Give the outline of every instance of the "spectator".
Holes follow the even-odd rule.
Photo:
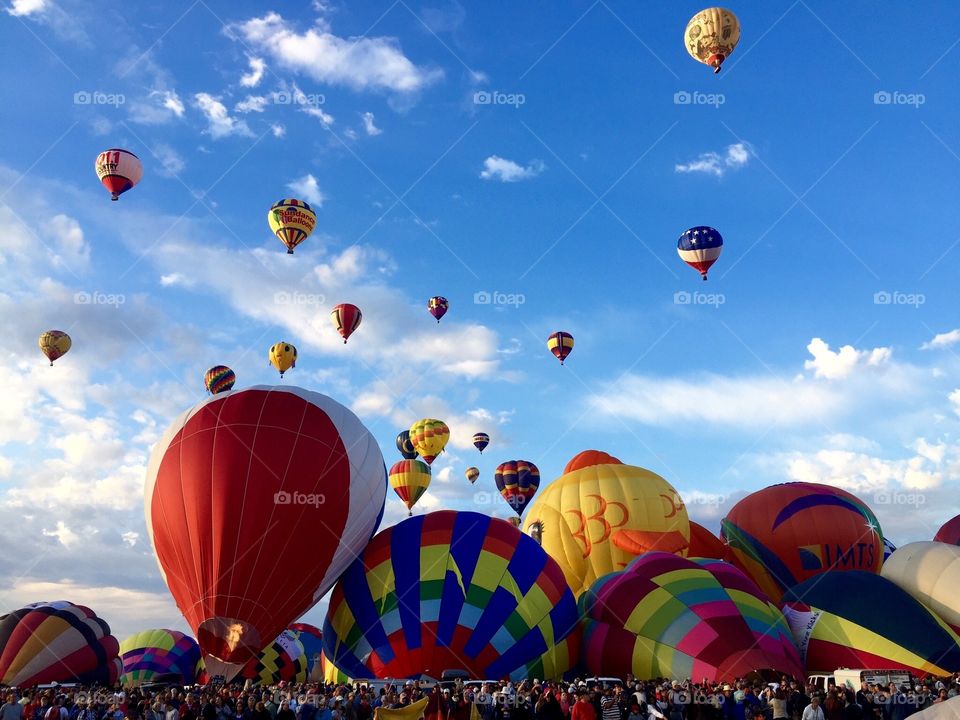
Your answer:
[[[296,720],[296,716],[289,706],[289,701],[285,700],[282,700],[278,709],[277,712],[276,720]]]
[[[23,720],[24,716],[24,706],[17,702],[14,693],[10,692],[6,694],[5,702],[0,709],[0,720]]]
[[[581,692],[577,701],[571,711],[571,720],[599,720],[593,705],[591,704],[589,694],[585,692]]]
[[[802,720],[825,720],[825,716],[823,710],[820,706],[820,697],[815,695],[811,699],[810,703],[803,711],[802,716]]]

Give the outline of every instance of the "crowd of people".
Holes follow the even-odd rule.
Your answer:
[[[30,690],[8,690],[0,712],[0,720],[374,720],[377,709],[398,710],[427,699],[423,720],[902,720],[916,712],[960,694],[960,673],[950,679],[930,680],[911,686],[871,686],[865,683],[857,690],[828,684],[824,690],[784,678],[778,682],[740,681],[729,683],[651,681],[561,682],[540,681],[467,683],[375,682],[360,681],[350,684],[292,684],[266,688],[235,685],[218,685],[179,687],[143,687],[122,691],[63,686]]]

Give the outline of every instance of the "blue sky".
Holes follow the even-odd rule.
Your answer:
[[[455,433],[422,508],[485,508],[506,518],[507,506],[474,495],[493,490],[492,471],[504,459],[532,459],[549,481],[575,452],[594,447],[660,473],[682,491],[692,515],[716,531],[727,508],[746,492],[780,481],[809,480],[839,484],[868,500],[894,543],[927,538],[958,509],[955,499],[960,456],[955,264],[960,256],[960,137],[953,113],[958,42],[943,4],[738,2],[743,39],[718,76],[686,55],[681,33],[699,3],[572,2],[543,7],[519,3],[170,2],[154,6],[72,0],[7,0],[0,17],[3,112],[0,116],[0,321],[6,342],[0,357],[0,505],[4,518],[1,601],[10,606],[57,594],[88,601],[122,633],[178,618],[157,571],[142,520],[142,483],[149,448],[176,413],[203,398],[202,372],[218,362],[235,368],[239,385],[277,382],[266,348],[282,338],[299,346],[299,365],[282,380],[326,392],[355,410],[374,432],[390,465],[395,433],[422,415],[445,418]],[[318,230],[291,258],[269,233],[265,212],[274,201],[294,195],[318,206]],[[127,147],[144,161],[144,181],[115,204],[98,184],[92,164],[101,149]],[[701,223],[719,228],[725,251],[705,283],[675,255],[678,234]],[[36,349],[36,336],[49,327],[70,331],[75,348],[51,370]],[[345,348],[328,322],[329,308],[340,301],[361,306],[364,322]],[[545,350],[546,337],[556,329],[572,332],[577,346],[564,368]],[[434,293],[450,299],[450,311],[438,327],[425,308]],[[468,442],[481,429],[493,438],[482,458]],[[523,299],[513,304],[476,304],[482,292]],[[397,522],[406,512],[391,493],[386,522]],[[484,473],[472,488],[461,473],[473,463]]]

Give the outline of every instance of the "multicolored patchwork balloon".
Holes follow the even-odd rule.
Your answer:
[[[41,350],[50,362],[50,366],[53,366],[54,361],[66,354],[70,349],[72,345],[72,341],[69,335],[63,331],[55,330],[49,330],[41,334],[39,338],[39,346]]]
[[[296,623],[289,626],[288,631],[292,633],[303,646],[307,663],[307,682],[323,682],[322,643],[322,631],[314,625],[303,623]]]
[[[678,241],[678,254],[683,261],[701,274],[703,280],[707,281],[707,272],[720,256],[723,245],[723,239],[719,232],[713,228],[705,226],[698,226],[689,229],[682,233]]]
[[[236,379],[234,371],[228,367],[223,365],[217,365],[207,370],[205,374],[205,386],[208,392],[215,395],[224,392],[229,391],[234,386]]]
[[[522,515],[523,511],[538,489],[540,480],[539,470],[536,465],[531,462],[522,460],[504,462],[497,467],[495,474],[496,486],[501,494],[518,516]]]
[[[429,299],[428,304],[428,309],[431,314],[437,321],[438,324],[441,318],[445,315],[449,307],[449,303],[446,298],[439,296],[434,296]]]
[[[273,686],[280,682],[290,682],[301,683],[307,680],[307,660],[304,649],[296,634],[285,629],[271,644],[248,662],[241,672],[241,677],[251,680],[264,686]]]
[[[548,349],[555,355],[562,365],[571,352],[574,346],[574,337],[565,331],[559,331],[550,335],[547,342]]]
[[[443,421],[430,418],[420,419],[410,427],[409,434],[415,450],[428,465],[432,464],[433,460],[443,451],[450,437],[450,430]]]
[[[317,215],[306,202],[296,199],[284,199],[275,203],[268,212],[268,223],[271,230],[286,247],[288,254],[294,254],[294,248],[308,238],[315,228],[317,221]]]
[[[412,508],[428,488],[431,480],[431,473],[430,466],[419,460],[401,460],[393,465],[389,472],[389,479],[391,486],[406,506],[412,516]]]
[[[122,673],[119,679],[120,684],[125,687],[135,686],[161,678],[182,685],[192,684],[197,680],[201,666],[201,653],[198,643],[191,637],[179,631],[164,629],[152,629],[139,632],[125,638],[120,644],[119,651],[122,664]]]

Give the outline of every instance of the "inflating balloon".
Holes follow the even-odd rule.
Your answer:
[[[694,521],[690,521],[690,541],[687,556],[691,558],[699,558],[726,559],[727,549],[722,540],[721,540],[704,527]]]
[[[389,480],[393,489],[412,515],[412,508],[428,488],[431,480],[431,473],[430,466],[419,460],[408,460],[404,459],[394,464],[389,471]]]
[[[895,584],[934,612],[956,632],[960,634],[960,547],[944,543],[924,541],[907,544],[896,550],[883,564],[881,575]]]
[[[58,330],[50,330],[41,334],[39,338],[39,346],[41,350],[50,362],[50,366],[53,366],[54,361],[61,357],[69,351],[72,345],[71,337],[66,333]]]
[[[345,344],[354,331],[360,326],[362,319],[362,314],[359,308],[353,304],[345,303],[336,305],[331,312],[331,321],[343,339]]]
[[[331,662],[327,658],[325,654],[321,654],[321,660],[323,675],[323,681],[327,684],[350,684],[354,681],[344,673]]]
[[[549,336],[547,344],[548,349],[559,359],[562,366],[574,347],[574,340],[573,336],[566,332],[558,331]]]
[[[957,515],[942,525],[937,532],[933,539],[938,542],[948,543],[954,545],[960,545],[960,515]]]
[[[201,664],[201,655],[199,646],[193,638],[175,630],[159,629],[151,629],[142,631],[129,636],[120,643],[119,652],[122,663],[122,673],[118,681],[124,687],[134,687],[147,682],[162,680],[182,685],[192,685],[197,679]]]
[[[398,450],[404,459],[410,460],[417,458],[417,452],[415,449],[411,440],[409,430],[404,430],[397,435],[396,444]]]
[[[786,591],[783,598],[783,609],[807,669],[822,668],[895,668],[909,670],[922,679],[926,675],[945,676],[960,670],[960,639],[942,619],[895,584],[875,573],[856,570],[843,572],[834,570],[817,575]]]
[[[703,280],[707,281],[707,272],[720,256],[724,242],[719,232],[711,227],[699,226],[687,230],[681,235],[678,241],[678,254],[683,261],[701,274]]]
[[[473,437],[473,444],[479,451],[482,455],[483,450],[489,445],[490,439],[489,435],[485,433],[476,433]]]
[[[439,296],[434,296],[428,302],[428,309],[431,314],[437,321],[439,323],[441,318],[445,315],[449,307],[449,303],[446,298]]]
[[[569,648],[560,644],[577,626],[576,603],[557,564],[535,542],[505,521],[472,512],[439,511],[407,519],[377,535],[342,576],[332,594],[323,630],[325,655],[350,677],[402,678],[426,675],[437,677],[445,668],[461,668],[478,678],[529,677],[556,678],[569,669]]]
[[[531,462],[523,460],[505,462],[499,465],[495,472],[495,482],[498,490],[514,511],[520,516],[537,491],[540,481],[539,469]]]
[[[288,631],[296,637],[303,647],[307,663],[307,682],[323,682],[322,645],[322,631],[314,625],[303,623],[295,623],[289,626]]]
[[[120,674],[119,643],[111,634],[108,624],[87,607],[64,601],[32,603],[0,617],[0,685],[27,688],[38,684],[71,682],[112,686]]]
[[[689,20],[685,32],[685,47],[692,58],[714,68],[714,73],[719,73],[723,62],[732,53],[740,39],[740,23],[732,11],[722,8],[714,7],[700,11]]]
[[[640,679],[666,678],[680,680],[695,678],[710,682],[733,681],[761,669],[803,678],[804,669],[783,614],[741,571],[724,561],[700,558],[693,560],[668,553],[654,552],[641,555],[624,570],[599,578],[579,600],[579,609],[584,618],[583,658],[587,671],[596,676],[634,676]]]
[[[271,230],[286,247],[288,254],[294,254],[294,248],[308,238],[315,228],[317,221],[317,215],[306,202],[295,199],[283,199],[273,205],[268,213],[268,222]]]
[[[291,344],[284,341],[281,341],[272,345],[269,351],[269,362],[279,371],[281,379],[285,372],[291,368],[296,366],[297,354],[297,348]]]
[[[443,451],[449,439],[450,434],[449,429],[443,421],[429,418],[424,418],[413,424],[409,431],[410,438],[415,450],[428,465],[432,464],[433,460]]]
[[[228,391],[233,388],[236,378],[234,371],[228,367],[223,365],[217,365],[207,370],[205,374],[205,386],[208,392],[215,395],[224,392]]]
[[[657,550],[685,555],[690,541],[690,528],[686,507],[676,490],[663,478],[644,468],[626,465],[604,452],[590,450],[578,454],[566,465],[563,475],[547,485],[527,510],[523,532],[539,538],[543,547],[560,565],[573,592],[578,596],[602,576],[622,569],[639,554]]]
[[[269,642],[318,601],[373,536],[382,518],[387,482],[384,462],[375,439],[352,412],[327,396],[295,387],[257,386],[210,397],[179,416],[154,447],[148,467],[145,494],[146,523],[166,583],[200,644],[209,674],[231,678]]]
[[[796,482],[774,485],[753,493],[738,502],[721,522],[721,536],[730,548],[730,559],[758,584],[774,602],[779,602],[784,590],[828,570],[863,570],[878,574],[883,560],[883,536],[876,517],[866,504],[847,491],[831,486],[812,483]]]
[[[119,196],[133,187],[141,180],[143,171],[141,162],[137,156],[127,150],[116,148],[112,148],[99,154],[95,162],[95,170],[98,177],[107,190],[111,192],[111,200],[117,201]]]
[[[473,484],[479,476],[480,472],[478,468],[474,467],[469,467],[465,472],[466,478]]]
[[[299,683],[306,682],[308,664],[304,648],[296,634],[289,630],[284,630],[271,644],[260,652],[245,665],[240,676],[264,686],[274,686],[281,682],[292,682]]]

